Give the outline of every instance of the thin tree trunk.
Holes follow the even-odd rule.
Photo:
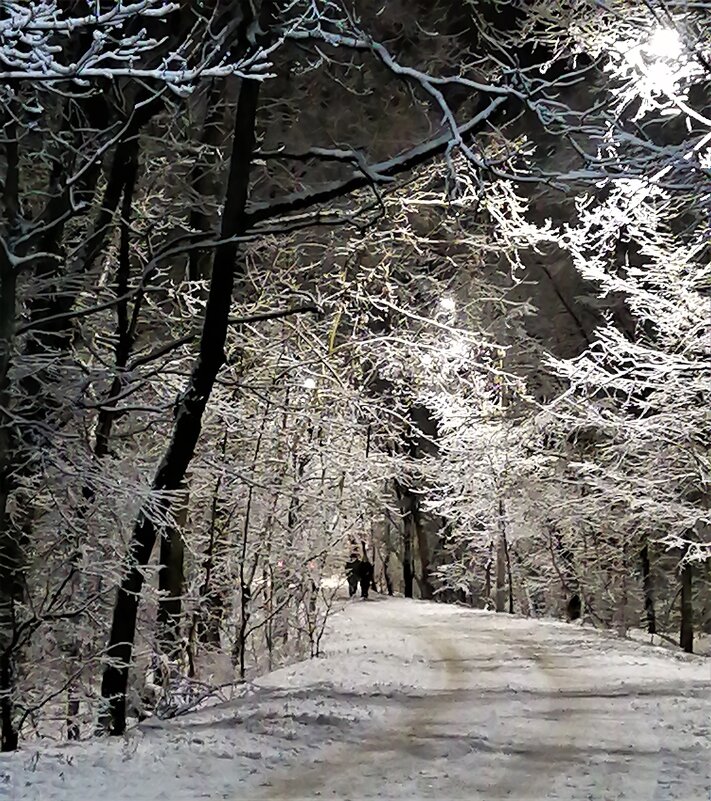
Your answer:
[[[218,554],[222,544],[219,539],[218,523],[222,475],[218,475],[212,497],[208,539],[203,561],[204,577],[199,592],[200,602],[199,607],[194,614],[192,628],[195,635],[191,639],[202,644],[219,646],[221,637],[220,631],[221,623],[224,613],[224,607],[222,595],[213,589],[213,575]],[[221,445],[221,456],[224,464],[226,454],[227,432],[225,431]]]
[[[420,590],[421,598],[425,600],[431,600],[434,596],[434,590],[430,576],[431,562],[431,557],[429,543],[427,537],[427,533],[417,512],[414,519],[414,526],[417,538],[417,544],[420,561],[421,573]]]
[[[255,130],[260,82],[253,80],[243,80],[236,111],[229,175],[221,231],[221,243],[216,249],[198,357],[189,383],[178,404],[171,440],[153,481],[154,491],[177,490],[183,481],[200,435],[203,415],[217,376],[225,360],[224,351],[236,269],[237,243],[234,238],[244,233],[246,203],[248,198],[250,169],[255,141]],[[127,560],[127,568],[118,592],[107,649],[107,664],[103,675],[101,692],[108,709],[102,721],[114,736],[123,734],[126,726],[126,698],[129,670],[132,658],[139,601],[144,580],[144,569],[150,559],[156,540],[156,524],[143,511],[136,522]]]
[[[496,544],[496,587],[495,604],[496,612],[506,612],[506,562],[504,544],[504,537],[501,533]]]
[[[200,200],[192,206],[189,217],[189,230],[206,233],[210,230],[212,222],[204,206],[204,198],[219,191],[211,171],[212,164],[197,160],[191,171],[190,182],[193,190]],[[224,112],[224,105],[221,101],[224,88],[224,81],[214,79],[208,93],[206,113],[201,136],[201,145],[206,146],[210,151],[202,156],[214,163],[215,159],[213,152],[221,142],[220,120]],[[206,278],[210,264],[209,254],[195,247],[189,252],[188,263],[188,277],[190,281],[197,281]]]
[[[411,520],[405,520],[403,527],[403,558],[402,556],[404,594],[406,598],[413,598],[414,581],[414,575],[412,549],[412,543],[413,539],[412,532]]]
[[[488,548],[488,557],[485,566],[485,599],[486,597],[487,608],[491,608],[490,606],[492,595],[492,569],[494,558],[494,544],[493,540],[490,540]]]
[[[694,636],[693,625],[693,569],[691,563],[687,561],[683,558],[680,570],[680,582],[681,590],[680,611],[681,615],[680,634],[680,645],[686,653],[693,653]],[[686,556],[686,550],[684,556]]]
[[[657,633],[653,578],[651,572],[650,560],[648,543],[645,542],[640,555],[641,559],[643,582],[644,600],[647,628],[648,633],[653,635]]]
[[[621,546],[621,569],[619,572],[619,585],[620,589],[618,602],[615,612],[616,626],[619,636],[626,637],[627,629],[627,609],[628,601],[626,545],[624,541]]]
[[[512,564],[506,535],[505,532],[502,536],[503,540],[504,552],[506,563],[506,567],[508,587],[508,610],[509,614],[513,615],[515,610],[513,581],[512,570]]]
[[[503,549],[503,556],[505,560],[506,578],[508,589],[508,613],[514,615],[514,596],[512,570],[512,566],[509,549],[506,531],[505,516],[505,506],[503,498],[499,499],[499,521],[501,537],[501,542]]]
[[[116,306],[115,363],[115,373],[110,389],[98,413],[97,420],[94,451],[97,458],[101,459],[109,453],[109,447],[115,416],[115,408],[124,386],[123,374],[134,346],[139,317],[143,299],[143,292],[138,292],[131,312],[129,308],[128,292],[130,287],[131,265],[130,252],[131,220],[133,213],[133,203],[139,167],[139,150],[137,141],[128,143],[120,162],[118,152],[114,162],[114,168],[120,171],[123,190],[120,219],[119,257],[116,275],[116,295],[119,300]],[[111,203],[115,204],[115,198],[111,196]]]
[[[68,741],[76,741],[80,739],[80,728],[78,719],[80,711],[80,701],[77,689],[76,682],[71,682],[67,689],[66,720],[66,729]],[[79,639],[73,635],[69,649],[69,664],[67,667],[69,673],[78,663],[81,657],[81,649]]]
[[[392,597],[394,594],[394,588],[392,578],[390,575],[388,565],[389,558],[389,554],[382,560],[383,564],[383,575],[385,583],[388,596]]]
[[[246,566],[252,510],[255,488],[253,484],[249,486],[243,526],[240,551],[239,568],[240,598],[240,623],[237,634],[233,655],[233,662],[239,665],[240,678],[244,681],[246,674],[246,645],[252,611],[252,586],[259,562],[258,555],[253,559],[250,570],[246,570]],[[271,407],[271,403],[268,399],[262,417],[258,436],[255,445],[251,467],[254,473],[257,466],[262,443]]]
[[[161,536],[159,561],[160,565],[158,574],[160,594],[157,617],[160,647],[169,658],[176,658],[179,651],[180,632],[182,609],[182,600],[184,581],[184,546],[183,531],[187,523],[188,511],[188,492],[186,488],[183,502],[177,515],[176,525],[168,528]]]

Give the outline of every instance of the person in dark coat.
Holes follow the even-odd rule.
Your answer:
[[[345,567],[349,590],[349,596],[353,597],[357,591],[360,574],[360,568],[361,562],[357,553],[352,553]]]
[[[358,581],[360,584],[361,592],[361,596],[364,600],[368,598],[369,590],[374,578],[374,566],[365,556],[363,560],[359,560],[358,575]]]
[[[582,604],[580,596],[577,593],[572,595],[567,604],[567,609],[566,607],[568,621],[574,621],[580,619],[582,611]]]

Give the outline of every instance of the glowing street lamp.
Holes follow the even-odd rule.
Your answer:
[[[440,305],[443,310],[449,313],[453,313],[456,309],[456,302],[453,298],[449,297],[444,297],[440,299]]]
[[[308,390],[313,390],[317,387],[316,382],[312,377],[307,377],[303,382],[303,387]]]
[[[684,48],[681,38],[676,30],[669,28],[658,28],[646,43],[645,48],[649,56],[657,59],[676,60],[682,55]]]

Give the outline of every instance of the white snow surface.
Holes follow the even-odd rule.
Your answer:
[[[620,639],[584,628],[548,621],[534,621],[438,604],[377,597],[373,600],[345,602],[329,624],[325,657],[276,671],[246,686],[239,698],[166,723],[155,721],[132,730],[125,738],[52,746],[26,746],[21,752],[0,757],[0,798],[25,801],[191,801],[198,799],[264,801],[279,799],[405,799],[613,801],[709,801],[711,797],[711,662]]]

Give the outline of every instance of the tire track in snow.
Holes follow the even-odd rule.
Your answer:
[[[365,768],[376,766],[382,771],[383,782],[404,767],[421,776],[421,768],[431,761],[432,744],[442,739],[437,730],[453,726],[462,707],[469,704],[475,710],[482,704],[482,688],[472,684],[471,679],[477,669],[466,666],[478,658],[436,634],[434,622],[429,630],[417,627],[413,633],[431,652],[427,661],[432,665],[441,663],[446,677],[444,689],[422,697],[412,697],[408,703],[416,708],[389,727],[372,732],[360,743],[344,743],[335,747],[335,753],[326,753],[324,762],[300,766],[272,782],[265,797],[271,801],[293,801],[327,796],[331,794],[341,798],[357,798],[358,786],[366,773]],[[531,643],[531,635],[523,636],[501,627],[495,633],[505,638],[509,647],[505,658],[527,661],[546,679],[549,687],[545,696],[549,701],[530,723],[543,716],[543,726],[551,726],[550,715],[557,712],[554,695],[561,690],[559,664],[552,654],[544,651],[541,643]],[[560,747],[552,746],[547,754],[540,755],[535,773],[526,773],[526,795],[544,797],[570,763],[560,759]],[[479,798],[495,799],[512,798],[521,790],[521,773],[502,762],[500,779],[484,787],[473,783],[460,787],[461,797],[473,801]],[[554,719],[559,741],[569,738],[574,742],[576,729],[582,725],[581,715],[575,714],[568,720]],[[481,746],[490,752],[504,754],[506,749],[492,750],[485,735],[478,743],[475,735],[469,738],[472,751]],[[350,778],[350,791],[335,792]],[[403,757],[418,760],[408,765],[403,765]],[[437,779],[430,770],[423,778]],[[482,631],[485,640],[491,632]],[[446,752],[438,758],[447,759]]]

